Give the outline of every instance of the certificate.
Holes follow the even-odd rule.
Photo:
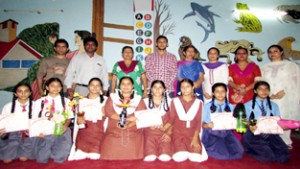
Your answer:
[[[279,119],[280,121],[280,117],[278,116],[260,116],[258,119],[257,124],[257,128],[254,133],[254,135],[258,135],[262,133],[267,134],[283,134],[283,130],[278,124]]]
[[[50,121],[46,118],[39,118],[35,119],[31,119],[30,121],[29,128],[29,136],[32,137],[36,137],[40,135],[40,134],[49,135],[53,134],[54,130],[54,122],[52,121]]]
[[[236,129],[237,124],[237,120],[234,116],[233,118],[232,112],[225,112],[221,113],[211,113],[211,119],[214,125],[215,126],[211,129],[214,130],[231,130]]]
[[[6,133],[17,131],[27,130],[29,126],[28,125],[28,114],[26,113],[10,113],[12,114],[0,115],[0,129],[2,129],[4,128]]]
[[[137,118],[136,123],[137,128],[144,128],[148,127],[161,125],[163,124],[162,120],[161,115],[157,110],[144,110],[140,111],[137,111],[134,113],[136,118]]]

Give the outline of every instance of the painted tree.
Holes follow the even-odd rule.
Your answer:
[[[176,23],[174,22],[167,24],[167,22],[171,20],[172,16],[172,15],[170,12],[169,6],[165,1],[161,0],[156,0],[155,3],[155,11],[156,17],[154,23],[154,41],[160,35],[164,35],[173,34],[173,32],[176,26]],[[160,31],[162,27],[162,32],[160,32]]]

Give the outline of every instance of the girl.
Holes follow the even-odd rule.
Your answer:
[[[288,148],[279,135],[275,134],[265,134],[255,135],[252,133],[256,130],[256,125],[250,126],[246,133],[243,136],[243,142],[244,148],[246,153],[251,156],[260,161],[267,161],[274,162],[272,161],[283,162],[287,162],[290,156]],[[253,100],[245,104],[246,111],[247,117],[250,121],[257,120],[261,116],[280,116],[279,109],[277,104],[271,101],[269,96],[270,92],[270,87],[268,83],[264,81],[260,81],[255,84],[254,89],[254,95]]]
[[[205,73],[204,75],[203,88],[204,102],[205,104],[210,102],[212,99],[212,90],[211,92],[212,87],[215,83],[219,82],[223,83],[227,85],[228,83],[228,67],[225,63],[221,62],[218,61],[220,52],[218,48],[213,47],[208,50],[207,54],[209,61],[209,62],[203,64],[203,68]]]
[[[24,131],[5,133],[5,130],[0,130],[0,159],[5,163],[10,163],[14,159],[18,158],[22,161],[26,161],[28,159],[35,159],[33,151],[34,146],[35,138],[31,138],[27,137],[28,133]],[[1,115],[13,113],[23,113],[25,118],[31,119],[32,115],[32,108],[34,104],[31,98],[31,94],[32,92],[30,86],[27,84],[19,83],[14,87],[13,92],[13,99],[11,103],[6,104],[3,108]]]
[[[177,162],[184,161],[188,159],[194,162],[201,162],[207,160],[208,156],[200,140],[199,133],[200,133],[202,120],[201,121],[202,114],[202,110],[203,102],[200,100],[194,97],[194,92],[193,81],[187,79],[183,79],[180,83],[181,96],[173,99],[171,103],[170,112],[170,118],[168,126],[172,125],[173,129],[172,132],[172,136],[173,146],[175,154],[171,157]]]
[[[105,114],[108,118],[108,125],[103,141],[101,148],[101,159],[108,160],[127,160],[142,159],[144,154],[143,153],[144,140],[142,130],[136,128],[136,119],[133,113],[137,110],[145,110],[146,106],[142,100],[141,96],[135,94],[134,89],[134,83],[131,77],[124,76],[120,80],[119,89],[116,93],[112,93],[108,99],[105,106]]]
[[[180,91],[178,83],[183,79],[189,79],[193,81],[193,85],[197,94],[197,97],[202,100],[203,100],[202,83],[204,79],[204,71],[202,66],[200,62],[194,60],[196,48],[193,46],[191,45],[184,48],[183,53],[185,57],[185,60],[181,61],[178,61],[177,65],[178,71],[178,81],[175,82],[177,87],[174,88]]]
[[[166,131],[165,132],[164,127],[167,125],[163,125],[159,127],[152,126],[154,127],[145,128],[144,131],[145,142],[144,147],[144,152],[145,156],[144,161],[153,161],[158,157],[159,160],[163,161],[167,161],[171,160],[171,131],[170,129]],[[152,109],[156,111],[155,113],[160,113],[161,116],[163,121],[163,124],[167,124],[166,123],[168,119],[168,114],[169,106],[170,104],[167,96],[166,87],[163,81],[159,80],[156,80],[152,82],[150,92],[148,96],[150,97],[145,99],[144,98],[145,105],[146,104],[148,109]]]
[[[37,119],[37,117],[48,117],[49,120],[54,121],[53,117],[53,113],[61,112],[69,112],[68,115],[69,116],[66,120],[63,126],[63,131],[64,133],[60,136],[49,135],[45,135],[41,134],[37,142],[37,149],[36,158],[38,162],[43,163],[47,163],[48,159],[50,158],[54,160],[54,162],[61,163],[66,160],[69,154],[72,144],[71,135],[71,131],[68,127],[73,117],[73,113],[69,105],[70,100],[64,97],[63,89],[62,91],[63,86],[62,82],[57,78],[51,78],[45,83],[46,89],[46,97],[41,98],[36,101],[36,105],[34,111],[34,115]]]
[[[232,112],[234,108],[231,104],[228,103],[226,95],[227,95],[227,88],[226,84],[222,83],[216,83],[212,86],[212,90],[213,96],[211,102],[204,105],[203,122],[203,128],[202,141],[207,151],[208,155],[217,159],[226,160],[241,159],[243,154],[243,147],[239,141],[234,135],[231,130],[212,130],[214,123],[211,121],[210,114],[213,113]]]
[[[107,99],[107,97],[100,94],[102,90],[102,81],[98,78],[92,78],[88,84],[88,88],[89,92],[86,98],[79,100],[79,113],[85,113],[81,116],[77,116],[77,124],[85,124],[85,128],[81,128],[78,132],[76,138],[76,131],[74,131],[74,135],[76,151],[74,155],[74,160],[79,160],[89,158],[95,160],[100,158],[100,153],[102,140],[104,135],[104,119],[103,115],[104,115],[103,111],[104,105]]]

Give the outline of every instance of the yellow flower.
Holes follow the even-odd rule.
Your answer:
[[[79,93],[77,92],[75,92],[73,96],[74,97],[80,97]]]

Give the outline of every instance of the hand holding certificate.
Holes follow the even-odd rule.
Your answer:
[[[237,121],[235,117],[233,117],[232,112],[225,112],[223,113],[212,113],[211,116],[211,120],[213,121],[214,127],[213,126],[212,130],[231,130],[236,129],[237,123]]]
[[[136,125],[138,129],[140,128],[144,128],[154,126],[158,126],[163,124],[162,119],[160,113],[154,110],[140,110],[142,111],[137,111],[134,113],[136,118],[137,118]]]
[[[29,136],[32,137],[37,137],[41,134],[46,135],[50,135],[54,133],[54,122],[52,121],[50,121],[46,118],[36,118],[38,119],[34,119],[30,120],[29,129]]]
[[[27,130],[29,126],[28,125],[28,114],[26,113],[10,113],[12,114],[0,115],[0,129],[2,129],[4,128],[6,133],[17,131]]]

